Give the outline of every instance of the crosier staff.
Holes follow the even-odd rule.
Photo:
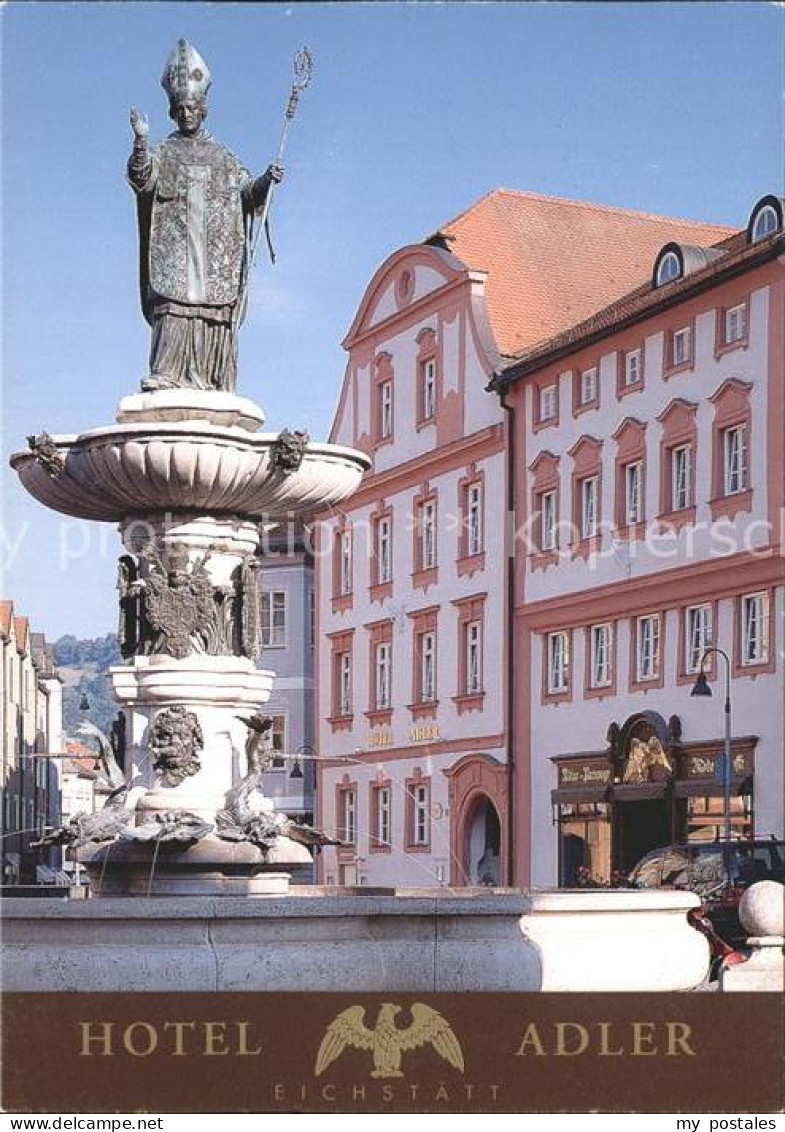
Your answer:
[[[307,47],[303,47],[294,56],[294,69],[295,79],[290,92],[282,123],[277,151],[272,165],[272,169],[280,169],[290,125],[295,115],[302,91],[308,86],[312,73],[313,62],[311,53]],[[276,180],[271,185],[259,217],[255,222],[255,230],[252,238],[251,249],[241,299],[237,309],[242,309],[245,300],[249,276],[255,260],[261,231],[265,231],[272,263],[276,262],[269,231],[269,217]]]

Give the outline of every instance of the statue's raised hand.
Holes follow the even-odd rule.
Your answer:
[[[146,116],[140,113],[136,107],[131,107],[130,112],[130,123],[136,139],[146,139],[149,131],[149,124]]]

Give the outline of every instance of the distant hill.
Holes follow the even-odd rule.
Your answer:
[[[109,691],[109,686],[106,673],[109,667],[122,662],[116,634],[108,634],[103,638],[83,639],[67,633],[52,645],[54,662],[64,683],[63,696],[63,721],[66,735],[74,736],[79,723],[87,719],[107,733],[119,710]],[[80,708],[84,695],[90,707],[85,710]]]

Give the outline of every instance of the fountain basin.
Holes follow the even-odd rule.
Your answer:
[[[217,425],[207,420],[127,422],[52,439],[65,464],[61,473],[51,476],[31,451],[14,452],[9,461],[28,492],[47,507],[75,517],[117,523],[131,515],[149,516],[166,512],[219,513],[270,520],[305,517],[338,503],[355,491],[371,461],[363,453],[338,445],[309,443],[299,469],[289,473],[273,468],[270,457],[279,433],[253,433],[242,427]]]
[[[687,911],[699,903],[694,894],[664,890],[651,893],[524,893],[516,890],[420,889],[358,895],[338,889],[297,886],[287,896],[107,898],[79,901],[17,899],[4,901],[3,985],[6,991],[337,991],[341,992],[564,991],[683,991],[699,986],[709,970],[708,941],[687,923]]]

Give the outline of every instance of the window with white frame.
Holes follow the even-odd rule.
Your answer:
[[[388,641],[376,645],[375,666],[375,681],[376,701],[375,706],[377,710],[389,709],[391,705],[391,645]]]
[[[771,205],[765,205],[757,214],[754,221],[752,231],[752,241],[755,242],[764,238],[779,228],[780,222],[776,209]]]
[[[421,372],[422,388],[422,420],[430,420],[435,416],[436,404],[436,359],[430,358],[423,363]]]
[[[418,784],[411,787],[412,799],[412,816],[413,824],[411,841],[413,845],[425,845],[429,844],[430,804],[430,787],[426,784]]]
[[[731,344],[740,341],[745,337],[746,327],[746,309],[745,304],[740,304],[726,310],[724,314],[724,340],[725,344]]]
[[[592,403],[597,398],[597,371],[596,367],[591,367],[581,372],[580,377],[580,405],[586,405]]]
[[[641,682],[658,678],[660,669],[660,614],[654,614],[637,618],[636,626],[636,666],[637,680]]]
[[[556,632],[548,635],[547,641],[548,661],[548,691],[553,694],[560,693],[569,689],[569,638],[566,632]]]
[[[539,420],[542,421],[550,420],[556,417],[556,385],[550,385],[540,389],[539,396]]]
[[[420,530],[421,544],[421,569],[426,570],[436,567],[436,504],[434,500],[428,500],[422,504],[420,518],[421,526]]]
[[[386,381],[381,384],[380,389],[380,435],[381,439],[386,439],[392,437],[393,431],[393,390],[392,381]]]
[[[740,493],[746,489],[746,457],[745,434],[744,426],[740,425],[723,430],[724,491],[726,496]]]
[[[712,607],[709,603],[696,606],[688,607],[686,611],[685,628],[685,666],[686,672],[691,673],[699,671],[704,653],[712,644]]]
[[[768,628],[769,622],[769,595],[764,592],[743,596],[741,612],[742,632],[742,647],[741,664],[748,665],[764,663],[768,660],[769,650]]]
[[[339,714],[342,716],[348,716],[352,714],[352,661],[351,654],[347,652],[340,655],[339,662]]]
[[[661,286],[677,278],[681,275],[681,262],[679,256],[673,251],[668,251],[662,258],[657,268],[656,285]]]
[[[436,698],[436,638],[433,632],[420,633],[420,697],[422,702],[430,702]]]
[[[467,622],[465,629],[465,694],[476,694],[482,690],[482,647],[481,624],[477,621]]]
[[[555,549],[557,541],[556,530],[556,492],[552,490],[542,494],[541,499],[541,549],[545,551]]]
[[[641,462],[635,462],[625,466],[624,471],[625,501],[625,522],[628,526],[640,522],[643,518],[642,478],[643,472],[643,466]]]
[[[592,626],[590,633],[590,685],[593,689],[608,686],[611,682],[611,624],[605,623]]]
[[[672,511],[686,510],[691,504],[692,493],[691,480],[691,445],[682,445],[671,449],[671,467]]]
[[[625,386],[630,386],[638,384],[642,378],[642,354],[640,348],[626,353],[624,359],[624,382]]]
[[[286,591],[263,591],[261,597],[261,614],[262,646],[268,648],[281,648],[286,646]]]
[[[272,769],[281,769],[285,766],[284,754],[286,750],[286,715],[274,715],[271,729],[270,730],[271,743],[273,754],[272,765]]]
[[[339,544],[339,591],[341,595],[347,595],[352,593],[352,535],[350,530],[346,530],[340,533]]]
[[[389,516],[385,516],[378,520],[377,529],[377,580],[379,584],[386,583],[392,580],[392,524]]]
[[[391,787],[377,787],[375,791],[376,811],[376,826],[375,835],[378,845],[390,846],[391,842]]]
[[[468,523],[467,538],[467,552],[469,556],[480,554],[483,548],[482,531],[482,486],[480,482],[469,484],[467,491],[467,519]]]
[[[580,493],[581,511],[580,515],[581,525],[581,539],[592,538],[596,534],[597,526],[598,478],[593,476],[580,480]]]
[[[357,835],[356,816],[356,794],[354,789],[347,789],[342,791],[343,813],[343,840],[351,844],[355,844]]]
[[[672,342],[672,365],[678,365],[686,363],[691,360],[691,327],[684,327],[674,332]]]

